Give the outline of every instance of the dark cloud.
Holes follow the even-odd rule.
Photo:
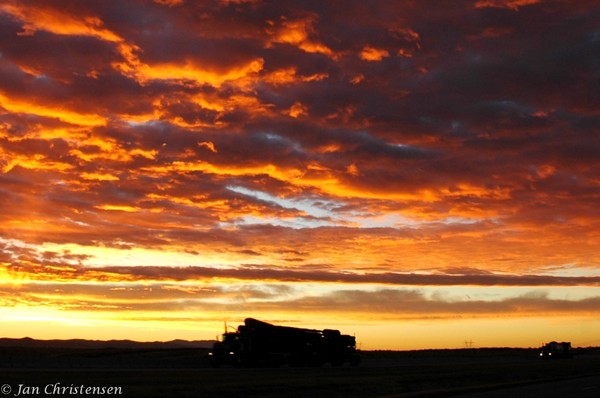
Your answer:
[[[8,268],[10,272],[22,279],[50,279],[92,281],[99,280],[146,281],[150,283],[218,280],[222,278],[239,281],[322,282],[332,282],[356,284],[412,285],[419,286],[594,286],[600,284],[600,278],[592,276],[566,276],[523,274],[500,274],[481,269],[465,268],[454,268],[429,273],[363,272],[334,271],[327,265],[304,266],[302,270],[284,267],[247,264],[234,268],[223,268],[192,266],[183,267],[155,266],[117,266],[88,268],[81,265],[88,257],[67,252],[60,253],[47,251],[41,253],[30,249],[14,247],[5,243],[3,251],[5,257],[18,264]],[[246,250],[243,254],[255,257],[258,253],[250,253]]]
[[[349,308],[358,313],[392,313],[401,318],[406,317],[426,318],[432,316],[446,317],[452,314],[456,317],[486,315],[501,315],[505,314],[518,315],[541,313],[567,313],[571,311],[584,313],[594,313],[599,309],[600,299],[596,297],[574,301],[553,299],[544,294],[539,294],[535,292],[506,300],[490,301],[467,300],[463,301],[446,301],[434,298],[428,298],[421,292],[417,290],[406,290],[384,289],[372,292],[357,290],[344,290],[335,292],[328,296],[320,298],[316,297],[306,298],[295,302],[295,307],[301,311],[314,311],[318,310],[339,311]]]
[[[297,299],[297,289],[288,285],[274,284],[230,286],[206,284],[198,286],[184,286],[176,284],[110,284],[39,283],[26,289],[3,287],[0,291],[0,300],[7,306],[25,302],[49,305],[70,311],[137,311],[141,313],[155,311],[176,313],[219,310],[228,312],[244,310],[258,312],[281,309],[287,312],[358,314],[384,315],[399,318],[420,319],[436,317],[445,318],[491,316],[527,316],[533,314],[586,314],[598,312],[600,304],[598,297],[569,300],[551,298],[545,291],[531,291],[512,298],[489,300],[445,297],[443,293],[429,294],[417,289],[339,290],[335,290],[318,296],[308,295]]]

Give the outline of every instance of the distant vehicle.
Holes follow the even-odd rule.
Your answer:
[[[569,358],[573,358],[573,353],[572,348],[570,342],[559,342],[553,341],[548,343],[541,347],[539,356],[542,358],[553,359]]]
[[[341,334],[339,330],[326,329],[322,330],[315,330],[273,325],[268,323],[251,318],[246,318],[243,325],[239,325],[236,332],[225,332],[221,341],[214,343],[212,350],[209,354],[210,362],[213,367],[224,365],[239,367],[277,367],[285,365],[294,367],[305,366],[321,366],[328,362],[333,366],[340,366],[347,362],[354,366],[359,365],[360,357],[356,350],[355,336]]]

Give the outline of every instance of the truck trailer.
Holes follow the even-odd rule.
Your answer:
[[[328,329],[316,330],[274,325],[251,318],[246,318],[243,325],[239,325],[235,332],[224,332],[221,341],[214,343],[212,350],[209,354],[210,362],[213,367],[219,367],[223,365],[238,367],[278,367],[287,365],[292,367],[309,366],[321,366],[329,362],[332,366],[340,366],[346,363],[356,366],[361,361],[356,349],[355,336],[341,334],[339,330]]]

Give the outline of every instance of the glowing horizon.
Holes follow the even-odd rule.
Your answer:
[[[136,340],[211,339],[222,331],[223,320],[235,324],[248,317],[303,327],[332,328],[355,334],[364,349],[455,348],[470,340],[477,346],[536,346],[545,340],[567,340],[576,345],[599,345],[600,286],[600,200],[598,70],[599,34],[594,22],[594,1],[457,1],[454,9],[443,11],[433,2],[354,2],[313,5],[255,0],[188,2],[184,0],[53,2],[7,0],[0,7],[0,206],[0,306],[3,337],[126,339]]]

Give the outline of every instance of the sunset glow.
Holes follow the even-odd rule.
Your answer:
[[[600,37],[597,1],[457,0],[447,10],[435,1],[272,2],[259,0],[163,1],[70,1],[5,0],[0,6],[0,309],[1,337],[120,339],[140,340],[211,339],[223,331],[223,321],[235,325],[248,316],[290,326],[339,329],[356,336],[362,349],[457,348],[469,341],[475,346],[536,346],[547,340],[570,340],[574,346],[600,345]]]

